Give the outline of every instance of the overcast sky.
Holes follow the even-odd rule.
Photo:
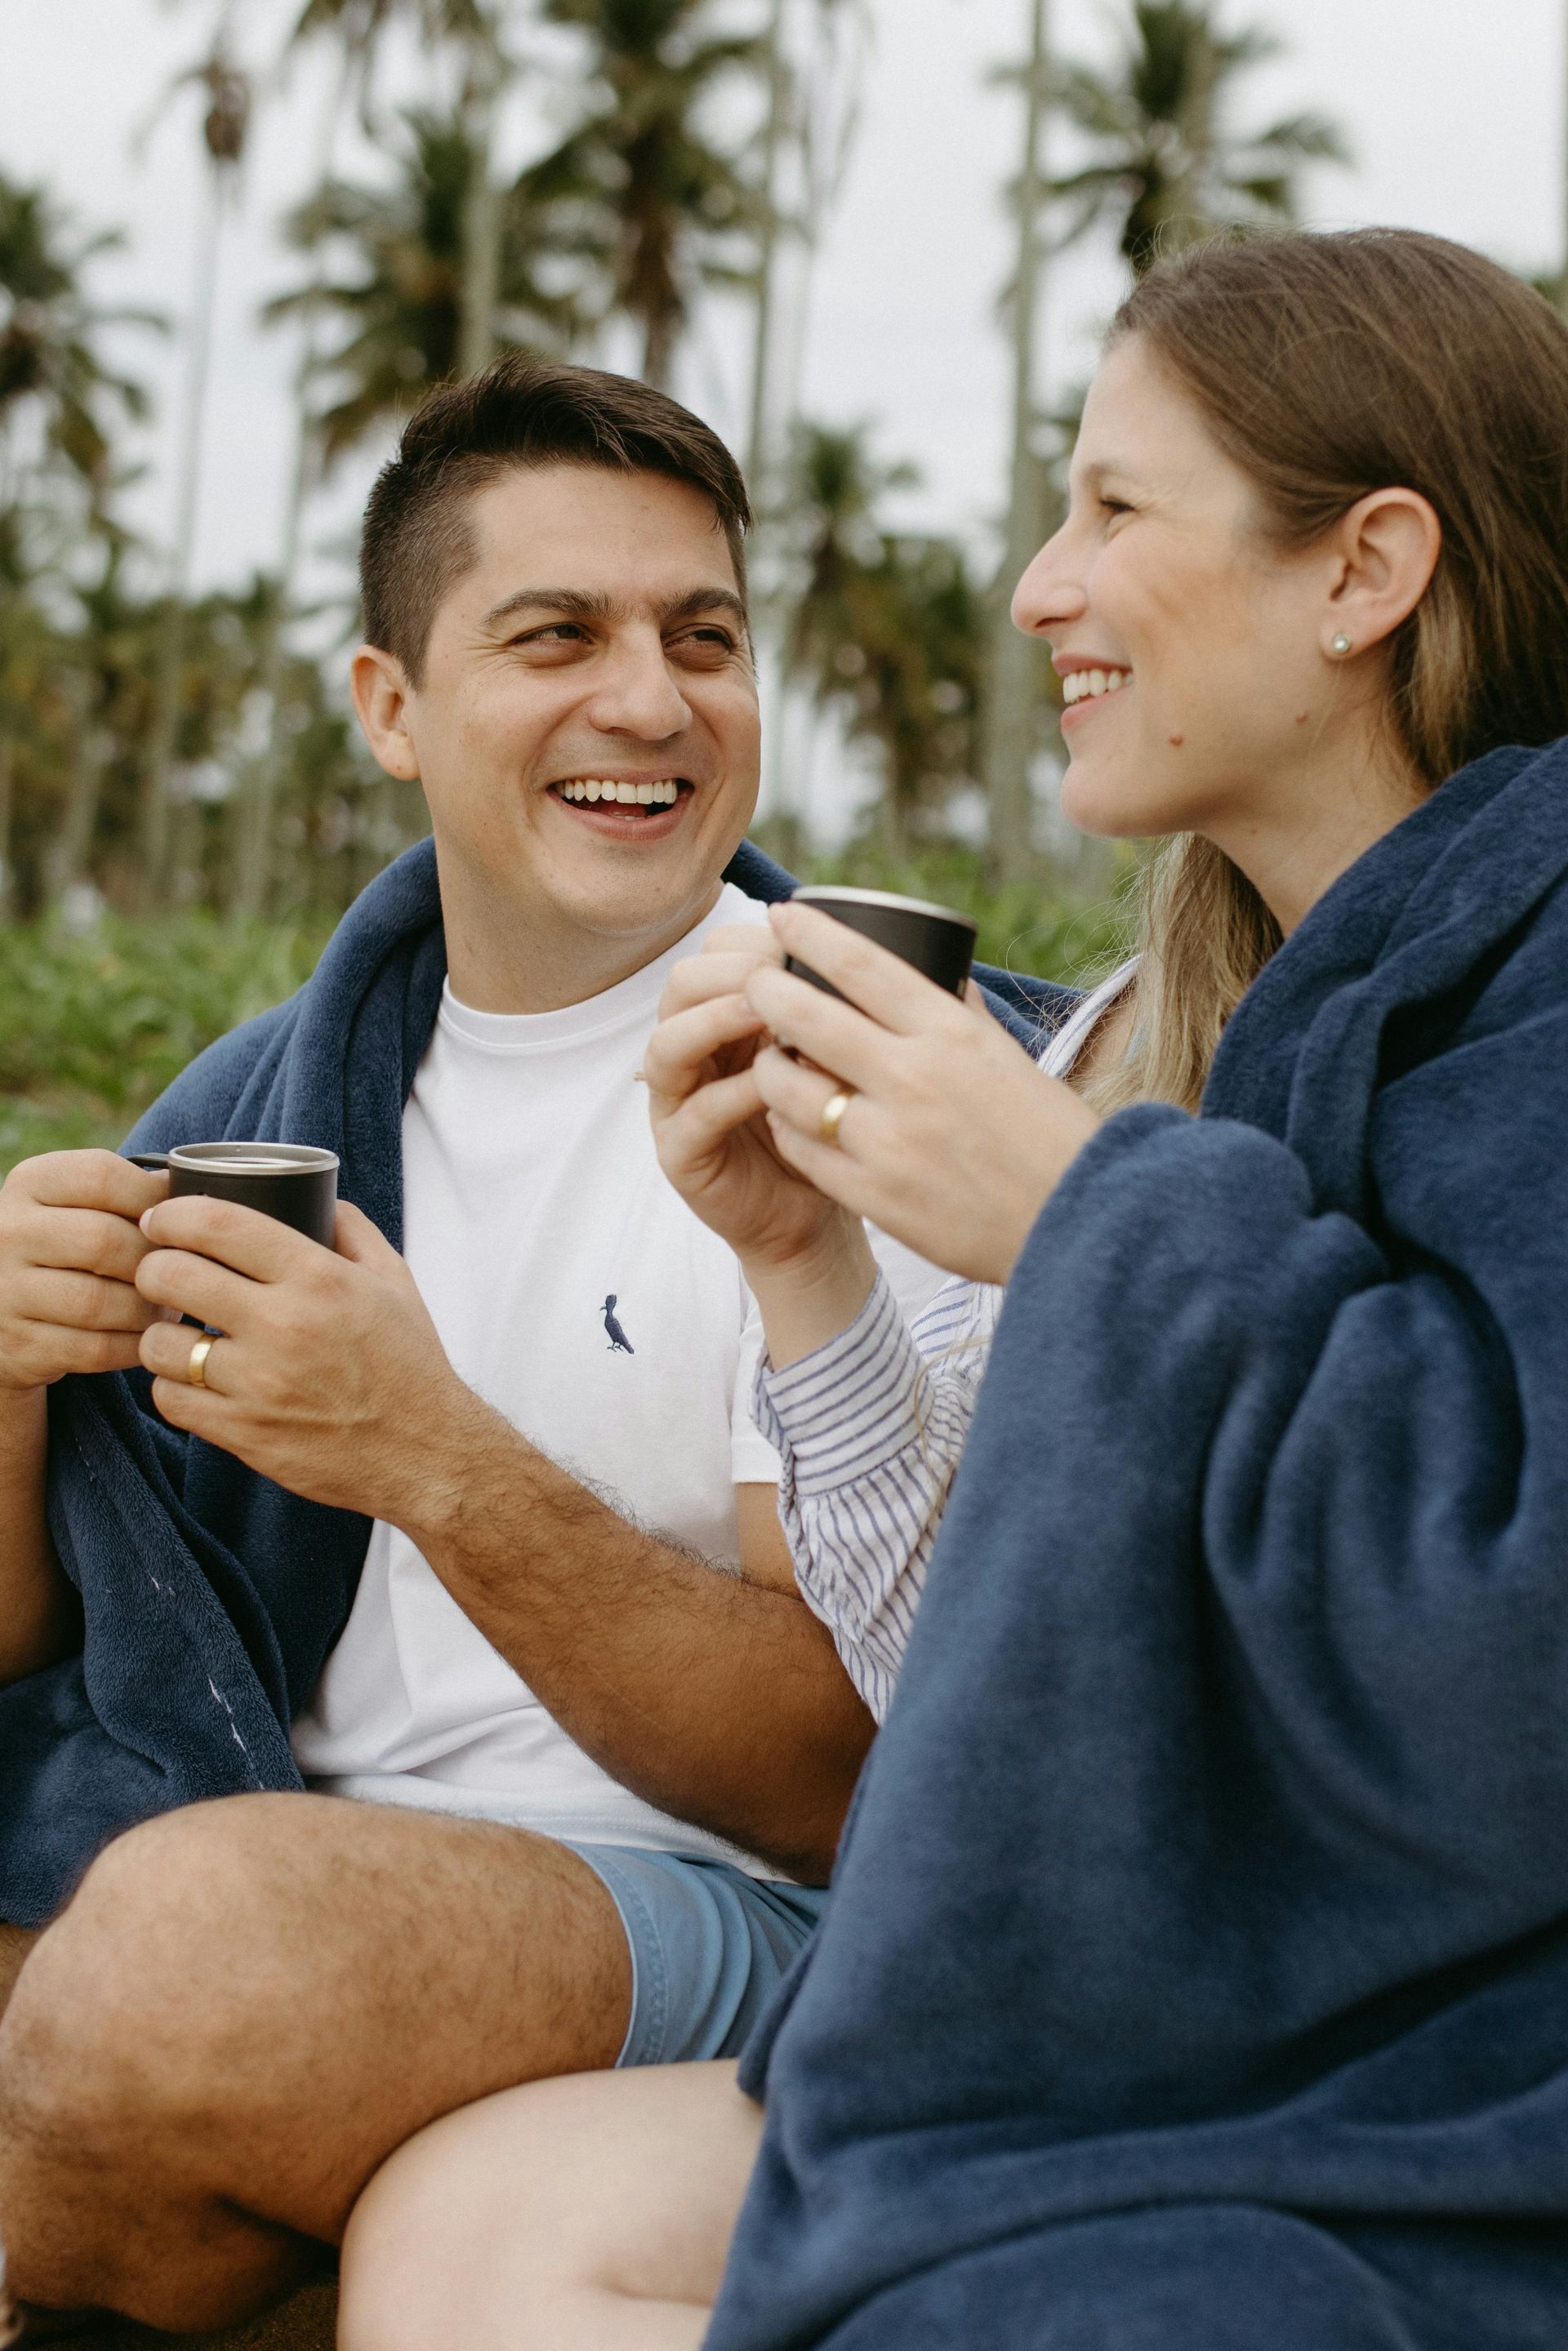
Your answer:
[[[852,171],[816,272],[806,373],[809,409],[827,420],[875,419],[885,452],[917,463],[925,486],[906,501],[907,517],[979,534],[998,507],[1007,423],[1005,359],[994,318],[1009,248],[997,188],[1019,145],[1018,99],[988,84],[988,69],[1022,47],[1026,0],[874,0],[877,36]],[[1308,184],[1310,218],[1322,225],[1385,220],[1461,237],[1520,265],[1556,266],[1562,245],[1565,0],[1503,0],[1482,12],[1469,0],[1229,0],[1228,20],[1270,26],[1288,43],[1285,57],[1256,74],[1240,110],[1251,122],[1309,106],[1340,118],[1356,151],[1355,169],[1315,172]],[[0,71],[0,169],[49,183],[83,226],[122,225],[128,246],[95,272],[99,298],[180,312],[187,298],[200,179],[193,94],[174,100],[148,133],[160,93],[201,48],[213,16],[206,0],[5,0],[4,71]],[[264,100],[247,166],[242,214],[228,228],[201,507],[198,577],[226,583],[275,559],[288,434],[288,339],[256,329],[256,306],[299,269],[277,243],[277,214],[308,182],[322,86],[317,70],[300,70]],[[1053,381],[1086,373],[1094,327],[1114,303],[1119,278],[1110,254],[1093,248],[1059,267],[1051,285],[1041,347]],[[722,430],[740,437],[744,345],[735,325],[716,316],[686,357],[682,392]],[[160,429],[148,436],[134,513],[152,536],[166,535],[172,499],[166,459],[177,406],[173,352],[142,339],[121,345],[160,391]],[[1099,0],[1054,0],[1055,39],[1062,54],[1103,55],[1111,10]],[[312,525],[319,567],[347,542],[367,475],[350,468]],[[255,60],[270,57],[299,0],[240,0],[241,38]],[[520,153],[548,136],[548,121],[525,105],[511,133]]]

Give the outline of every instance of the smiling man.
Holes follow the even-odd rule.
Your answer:
[[[759,722],[745,606],[742,480],[707,428],[655,392],[615,377],[513,360],[425,404],[366,514],[355,707],[378,762],[426,790],[434,842],[371,885],[299,999],[213,1049],[143,1123],[139,1148],[231,1134],[330,1144],[344,1161],[336,1255],[246,1209],[163,1196],[164,1180],[109,1154],[63,1154],[17,1169],[0,1197],[0,1894],[15,1986],[0,2032],[0,2220],[17,2290],[38,2304],[109,2307],[172,2329],[221,2325],[276,2297],[336,2241],[365,2179],[415,2128],[464,2102],[538,2074],[728,2053],[809,1933],[871,1727],[825,1634],[798,1597],[776,1513],[777,1463],[744,1411],[755,1335],[735,1261],[660,1178],[636,1076],[669,963],[716,924],[760,920],[760,903],[728,879],[757,797]],[[912,1304],[940,1278],[902,1256],[890,1268]],[[742,852],[741,878],[779,880]]]

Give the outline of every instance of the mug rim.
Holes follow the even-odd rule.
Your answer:
[[[321,1147],[258,1140],[245,1142],[219,1142],[175,1145],[166,1155],[169,1166],[204,1174],[259,1176],[318,1174],[338,1169],[340,1164],[337,1155]],[[288,1161],[287,1167],[268,1166],[261,1163],[267,1159]]]
[[[800,885],[792,894],[794,901],[827,911],[835,902],[913,914],[939,920],[977,936],[977,922],[958,910],[909,896],[860,886],[820,883]]]

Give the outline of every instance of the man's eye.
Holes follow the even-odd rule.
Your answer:
[[[736,641],[730,632],[719,627],[690,630],[672,642],[672,650],[691,650],[705,653],[727,653],[734,651]]]
[[[562,622],[527,632],[513,641],[515,644],[525,646],[538,645],[548,646],[586,642],[585,632],[580,624]]]
[[[1109,496],[1103,495],[1100,501],[1103,510],[1113,516],[1134,512],[1134,508],[1126,502]]]

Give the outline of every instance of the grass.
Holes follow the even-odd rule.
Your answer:
[[[207,915],[190,914],[136,922],[111,918],[89,935],[76,938],[34,925],[0,926],[0,1174],[23,1158],[54,1149],[117,1144],[142,1111],[200,1050],[231,1028],[292,993],[314,968],[328,926],[272,927],[259,924],[235,934]]]
[[[118,1144],[141,1113],[200,1050],[231,1028],[290,994],[309,976],[328,934],[328,923],[230,930],[209,915],[192,913],[135,921],[111,918],[88,936],[69,936],[42,925],[0,925],[0,1176],[20,1159],[52,1150]],[[924,848],[908,864],[894,866],[868,846],[803,862],[802,877],[886,888],[957,906],[977,919],[981,959],[1040,976],[1082,981],[1102,974],[1124,952],[1127,915],[1121,899],[1090,900],[1037,886],[1000,894],[987,889],[977,854],[960,846]]]

